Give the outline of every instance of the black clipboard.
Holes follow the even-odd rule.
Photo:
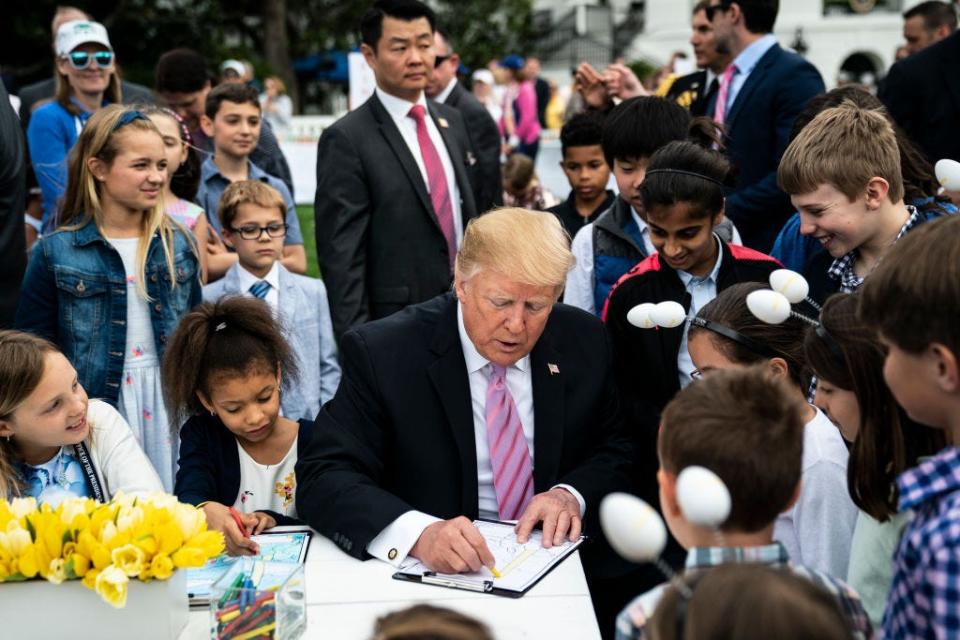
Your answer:
[[[479,581],[446,574],[440,574],[430,571],[420,574],[397,571],[391,577],[397,580],[417,583],[440,587],[458,589],[515,599],[520,598],[535,586],[565,560],[584,543],[588,540],[587,536],[582,536],[553,561],[551,565],[533,581],[522,590],[507,589],[494,586],[493,579]],[[513,526],[513,523],[481,518],[473,522],[485,522],[509,526]]]

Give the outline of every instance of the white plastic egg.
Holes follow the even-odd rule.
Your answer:
[[[602,499],[599,514],[602,527],[607,539],[616,552],[624,558],[633,562],[649,562],[657,559],[665,547],[667,539],[666,527],[659,513],[644,501],[637,497],[626,493],[611,493]]]
[[[630,309],[627,315],[627,319],[630,324],[639,328],[646,329],[651,329],[657,325],[652,318],[651,314],[656,305],[652,303],[642,303]]]
[[[804,300],[809,295],[809,284],[803,276],[791,270],[785,269],[778,269],[770,274],[769,280],[771,289],[784,295],[790,303],[796,304]]]
[[[938,180],[943,187],[948,190],[955,191],[960,190],[960,162],[950,159],[940,159],[935,166],[935,174]]]
[[[749,310],[759,319],[769,324],[779,324],[783,322],[791,315],[791,302],[782,294],[772,290],[766,289],[752,292],[747,296],[746,301]]]
[[[666,328],[674,328],[684,323],[687,318],[686,311],[682,305],[674,301],[665,301],[657,304],[651,313],[651,317],[658,326]]]
[[[728,489],[720,478],[713,472],[701,466],[691,466],[682,470],[677,479],[676,487],[678,504],[687,521],[700,526],[714,528],[721,526],[729,516],[731,505],[731,499]]]

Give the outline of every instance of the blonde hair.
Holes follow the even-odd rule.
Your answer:
[[[558,294],[564,285],[567,274],[576,261],[570,250],[570,238],[554,214],[518,208],[501,208],[482,215],[470,221],[465,231],[461,247],[456,259],[456,273],[465,281],[482,269],[491,269],[525,284],[536,286],[551,286],[556,288]]]
[[[246,204],[253,204],[265,208],[278,208],[281,218],[285,220],[286,212],[286,202],[281,193],[271,186],[258,180],[242,180],[231,183],[224,191],[219,201],[217,215],[223,229],[230,229],[241,205]]]
[[[39,384],[45,369],[45,358],[47,354],[60,352],[56,346],[46,340],[24,332],[9,330],[0,331],[0,420],[8,421],[25,400],[30,396]],[[0,501],[13,494],[19,495],[21,488],[20,475],[17,471],[15,465],[17,458],[11,442],[4,437],[0,441]]]
[[[279,94],[286,94],[286,87],[284,82],[279,76],[275,75],[271,75],[266,78],[264,82],[269,81],[273,81],[275,84]]]
[[[778,184],[787,193],[793,195],[813,192],[824,184],[832,185],[852,201],[861,196],[872,178],[881,177],[889,183],[888,198],[895,203],[902,200],[904,191],[899,148],[894,130],[888,118],[878,110],[861,108],[847,99],[841,105],[824,110],[805,126],[785,151],[778,170]]]
[[[102,230],[102,206],[100,200],[100,186],[88,167],[87,160],[93,156],[110,165],[120,151],[118,139],[122,134],[131,131],[146,131],[161,135],[155,124],[136,110],[118,105],[110,105],[99,110],[92,116],[83,129],[71,153],[68,171],[68,183],[59,220],[60,227],[71,231],[79,228],[91,220]],[[140,239],[137,250],[137,268],[136,281],[138,293],[145,299],[149,300],[145,280],[145,269],[148,251],[152,238],[159,233],[162,248],[166,261],[171,289],[176,285],[173,245],[175,229],[184,229],[165,213],[162,200],[158,200],[157,204],[145,211],[142,219]],[[191,242],[192,248],[196,254],[196,246]],[[124,124],[120,121],[124,118],[128,119]]]

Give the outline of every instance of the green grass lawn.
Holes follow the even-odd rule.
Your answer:
[[[313,277],[320,277],[319,267],[317,261],[316,244],[314,228],[314,210],[312,205],[297,205],[296,208],[300,226],[304,241],[307,260],[307,275]]]

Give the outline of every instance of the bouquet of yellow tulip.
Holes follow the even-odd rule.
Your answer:
[[[87,588],[95,590],[104,601],[117,608],[125,607],[129,578],[145,581],[168,579],[176,569],[199,567],[224,550],[223,534],[208,530],[204,512],[167,494],[154,494],[136,497],[119,494],[109,504],[98,503],[88,498],[66,499],[56,509],[47,504],[37,505],[33,498],[18,498],[10,502],[0,501],[0,583],[43,578],[57,585],[65,580],[80,579]]]

